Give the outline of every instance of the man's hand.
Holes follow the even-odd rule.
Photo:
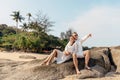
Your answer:
[[[92,37],[92,34],[87,35],[90,37]]]

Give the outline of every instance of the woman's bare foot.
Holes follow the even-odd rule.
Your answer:
[[[46,65],[49,65],[51,63],[47,62]]]
[[[81,72],[79,70],[75,72],[77,72],[77,74],[81,74]]]
[[[43,61],[40,65],[46,65],[47,61]]]
[[[42,63],[40,63],[41,66],[45,64],[43,61]]]

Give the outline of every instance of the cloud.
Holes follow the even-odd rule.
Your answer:
[[[120,28],[120,8],[116,7],[118,8],[114,7],[93,7],[95,8],[88,10],[90,11],[85,12],[81,15],[79,15],[76,19],[69,23],[79,34],[83,34],[92,33],[93,35],[93,39],[92,42],[94,47],[94,45],[97,46],[105,46],[120,45],[120,36],[119,38],[120,30],[119,32]]]

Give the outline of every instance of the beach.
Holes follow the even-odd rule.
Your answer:
[[[36,59],[42,59],[48,56],[49,55],[41,54],[33,53],[19,52],[11,52],[4,51],[0,52],[0,59],[6,59],[16,61],[30,61]],[[23,58],[20,58],[20,56],[28,56],[29,57],[30,55],[30,58],[25,58],[27,59]],[[33,58],[32,59],[32,57],[33,57]]]
[[[32,53],[20,52],[12,52],[2,51],[4,52],[0,52],[0,63],[4,63],[5,64],[10,60],[12,63],[12,61],[15,62],[27,62],[38,59],[43,59],[49,55],[41,54]],[[120,74],[115,74],[109,77],[96,78],[92,78],[84,79],[85,80],[119,80],[120,78]],[[76,80],[75,76],[74,78],[73,75],[69,75],[71,76],[67,76],[63,79],[61,80]],[[30,56],[27,58],[23,58],[25,57],[21,58],[19,57],[22,56]],[[7,67],[4,65],[4,68],[2,66],[3,70],[5,68]],[[27,68],[29,67],[28,65]],[[10,71],[12,70],[7,70]],[[77,80],[79,80],[78,78]]]

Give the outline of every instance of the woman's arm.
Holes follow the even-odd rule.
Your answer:
[[[63,52],[66,56],[70,54],[69,49],[69,47],[68,47],[70,44],[70,42],[67,42],[69,43],[65,46],[65,50]]]
[[[67,56],[70,55],[70,52],[66,51],[62,52]]]

